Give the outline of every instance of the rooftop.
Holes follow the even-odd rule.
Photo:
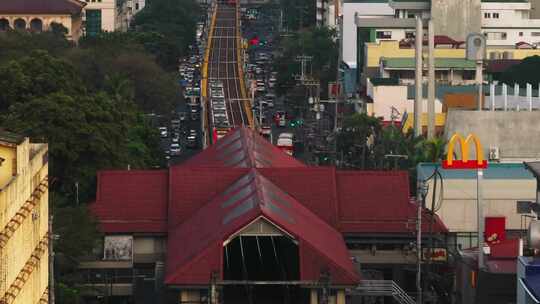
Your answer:
[[[0,14],[66,14],[73,15],[80,14],[86,3],[76,0],[2,0],[0,3]]]
[[[23,142],[24,140],[24,136],[20,135],[19,134],[3,130],[0,130],[0,140],[1,142],[5,142],[11,144],[19,144]]]

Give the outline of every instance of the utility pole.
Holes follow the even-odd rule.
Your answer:
[[[431,18],[428,22],[428,101],[427,105],[428,119],[427,138],[432,140],[435,136],[435,60],[434,51],[435,47],[434,42],[434,28],[433,21]]]
[[[419,137],[422,133],[421,117],[423,97],[423,67],[422,58],[423,36],[423,25],[422,21],[421,16],[416,16],[416,25],[415,48],[415,56],[416,60],[415,65],[415,91],[414,114],[414,135]]]
[[[422,282],[421,278],[422,276],[421,272],[422,262],[422,208],[421,189],[417,189],[417,219],[416,224],[417,238],[416,242],[417,260],[417,273],[416,277],[417,299],[417,304],[422,304]]]
[[[299,77],[297,75],[296,79],[302,82],[302,84],[307,80],[311,80],[311,75],[307,76],[307,63],[310,63],[313,57],[311,56],[304,55],[300,55],[295,58],[296,63],[297,62],[300,62],[301,68],[301,73]]]
[[[54,274],[54,251],[53,244],[54,240],[53,227],[53,219],[52,204],[50,204],[51,208],[49,208],[49,221],[48,225],[49,235],[48,234],[49,242],[48,250],[49,258],[49,304],[55,304],[55,286],[54,281],[55,283]]]

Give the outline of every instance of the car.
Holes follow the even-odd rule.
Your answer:
[[[179,119],[175,119],[171,120],[171,128],[174,130],[178,130],[181,126],[181,120]]]
[[[172,139],[172,143],[179,143],[179,137],[178,137],[175,135]]]
[[[179,144],[177,143],[172,143],[170,147],[170,154],[173,155],[177,155],[181,154],[181,148]]]
[[[159,127],[160,137],[163,138],[167,138],[168,136],[168,131],[166,127]]]
[[[186,119],[186,114],[185,112],[181,112],[178,114],[180,121],[185,121]]]

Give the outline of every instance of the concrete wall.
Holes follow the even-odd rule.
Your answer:
[[[464,135],[472,133],[476,134],[482,143],[484,155],[487,159],[490,146],[499,147],[501,159],[527,160],[532,159],[540,159],[540,145],[536,144],[535,140],[540,138],[540,112],[524,112],[482,111],[463,111],[450,109],[447,116],[447,120],[445,132],[447,138],[458,132]],[[473,157],[474,149],[471,149],[471,157]]]
[[[530,18],[535,19],[540,19],[540,0],[529,0],[529,1],[531,5]]]
[[[435,35],[446,35],[457,40],[465,40],[468,34],[472,32],[480,32],[481,28],[481,19],[480,15],[481,7],[481,0],[432,0],[431,11],[431,15],[435,21]]]
[[[506,217],[506,225],[507,229],[512,230],[527,229],[521,223],[521,215],[516,213],[516,201],[521,200],[530,200],[534,201],[536,196],[536,180],[531,178],[526,180],[498,179],[485,179],[483,184],[484,204],[484,217],[497,216],[501,216]],[[441,207],[437,214],[442,220],[451,232],[474,232],[477,228],[476,179],[444,179],[444,188],[443,199]],[[430,189],[433,189],[433,183],[429,182]],[[429,191],[428,198],[431,198],[432,191]],[[440,190],[440,183],[437,188]]]
[[[406,85],[388,86],[374,86],[368,83],[368,90],[367,94],[372,98],[373,102],[367,104],[367,114],[379,117],[383,117],[383,120],[387,121],[391,121],[392,113],[392,107],[396,109],[401,115],[396,119],[400,121],[404,113],[412,114],[414,111],[414,100],[408,99],[407,93],[408,89]],[[435,113],[442,113],[442,103],[436,98],[435,107]],[[423,112],[427,112],[427,99],[424,99],[423,106]]]
[[[384,17],[393,18],[394,10],[390,7],[388,3],[343,3],[342,9],[343,17],[343,61],[347,63],[350,66],[356,66],[357,62],[357,28],[355,22],[355,12],[362,16],[377,17]]]

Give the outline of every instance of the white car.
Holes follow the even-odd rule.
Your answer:
[[[161,138],[167,138],[168,136],[168,132],[166,127],[160,127],[159,130]]]

